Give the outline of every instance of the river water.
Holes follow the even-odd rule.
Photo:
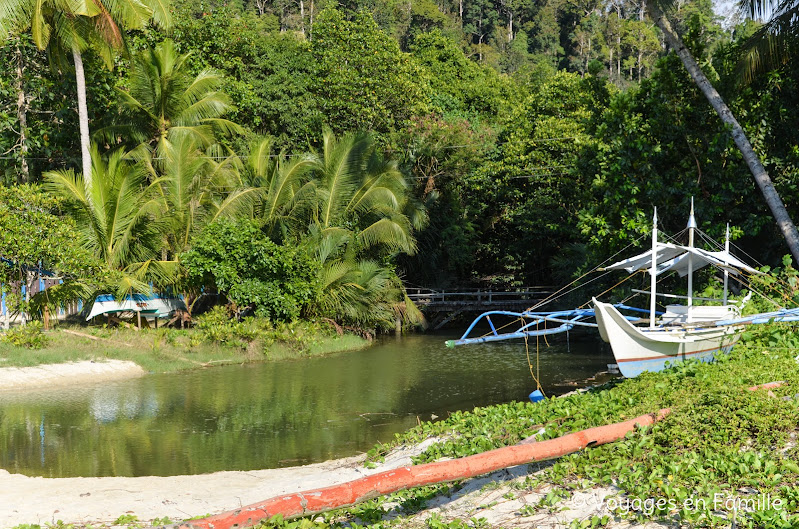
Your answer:
[[[445,417],[453,411],[526,398],[534,388],[523,341],[446,348],[443,341],[454,336],[431,334],[386,339],[366,350],[298,360],[221,367],[176,374],[153,374],[141,378],[78,388],[43,390],[21,394],[0,394],[0,467],[14,473],[46,477],[176,475],[301,465],[360,453],[423,421]],[[540,347],[540,379],[549,394],[565,393],[614,362],[609,351],[600,341],[572,341],[568,350],[565,342]],[[536,346],[530,343],[531,360],[535,366]]]

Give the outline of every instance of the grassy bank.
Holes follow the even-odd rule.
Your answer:
[[[625,440],[562,457],[543,470],[528,477],[503,497],[509,497],[533,490],[549,490],[539,504],[518,512],[520,525],[545,510],[556,512],[575,492],[600,486],[614,486],[619,492],[612,502],[611,515],[575,521],[563,527],[604,527],[625,520],[636,522],[659,520],[671,527],[727,527],[799,528],[799,449],[796,442],[799,423],[799,336],[792,327],[772,325],[753,328],[731,355],[713,364],[685,363],[660,373],[646,373],[634,379],[614,382],[591,391],[537,403],[519,402],[455,413],[439,423],[425,423],[397,437],[392,444],[375,448],[370,455],[375,461],[393,447],[416,443],[431,436],[444,437],[419,457],[417,463],[470,455],[517,442],[536,433],[539,440],[551,439],[566,433],[624,420],[668,406],[673,413],[653,427],[630,434]],[[435,515],[421,523],[414,516],[433,499],[440,501],[456,491],[460,485],[443,485],[399,493],[328,515],[322,526],[355,520],[376,527],[477,527],[486,525],[477,518],[469,520],[443,520]],[[745,387],[778,380],[787,384],[774,390],[746,391]],[[282,523],[266,523],[277,528]]]
[[[307,357],[363,348],[370,344],[366,339],[350,334],[339,335],[325,324],[310,322],[299,322],[274,326],[267,321],[249,320],[242,323],[227,324],[211,322],[197,328],[183,330],[167,328],[134,330],[126,327],[63,325],[42,334],[42,348],[19,347],[0,339],[0,367],[22,367],[82,360],[115,359],[133,361],[149,372],[169,372],[218,365]]]

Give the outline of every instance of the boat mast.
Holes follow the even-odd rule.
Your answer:
[[[649,324],[650,328],[655,328],[656,306],[657,259],[657,211],[655,206],[653,218],[652,239],[652,253],[650,274],[651,276],[650,309],[650,320]]]
[[[689,252],[688,257],[688,283],[687,306],[691,307],[693,303],[693,253]],[[694,215],[694,201],[692,196],[691,201],[691,208],[687,227],[688,229],[689,237],[688,244],[689,248],[694,248],[694,242],[696,223]],[[690,307],[688,310],[688,321],[690,321]]]
[[[724,276],[723,285],[723,304],[725,307],[728,303],[728,286],[729,272],[727,268],[725,268],[723,278]],[[728,261],[730,242],[730,230],[728,222],[726,227],[725,244],[725,260],[724,265],[729,265]]]

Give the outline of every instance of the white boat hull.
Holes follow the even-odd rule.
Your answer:
[[[633,325],[612,305],[594,300],[594,310],[601,337],[610,344],[620,371],[626,377],[634,377],[645,371],[655,372],[664,369],[667,364],[674,364],[689,359],[695,359],[706,362],[712,361],[719,352],[729,353],[739,338],[742,330],[742,326],[672,327],[640,328]]]

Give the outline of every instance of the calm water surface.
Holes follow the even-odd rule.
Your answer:
[[[173,475],[292,466],[356,454],[393,438],[395,434],[435,415],[444,419],[449,412],[525,398],[535,387],[528,369],[524,344],[519,342],[445,348],[444,340],[453,336],[436,334],[390,338],[366,350],[317,358],[239,366],[220,367],[179,374],[154,374],[137,379],[74,389],[53,389],[13,395],[0,393],[0,467],[14,473],[49,477]],[[594,341],[573,343],[568,353],[564,344],[540,348],[541,381],[550,393],[562,393],[602,370],[613,361],[608,349]]]

